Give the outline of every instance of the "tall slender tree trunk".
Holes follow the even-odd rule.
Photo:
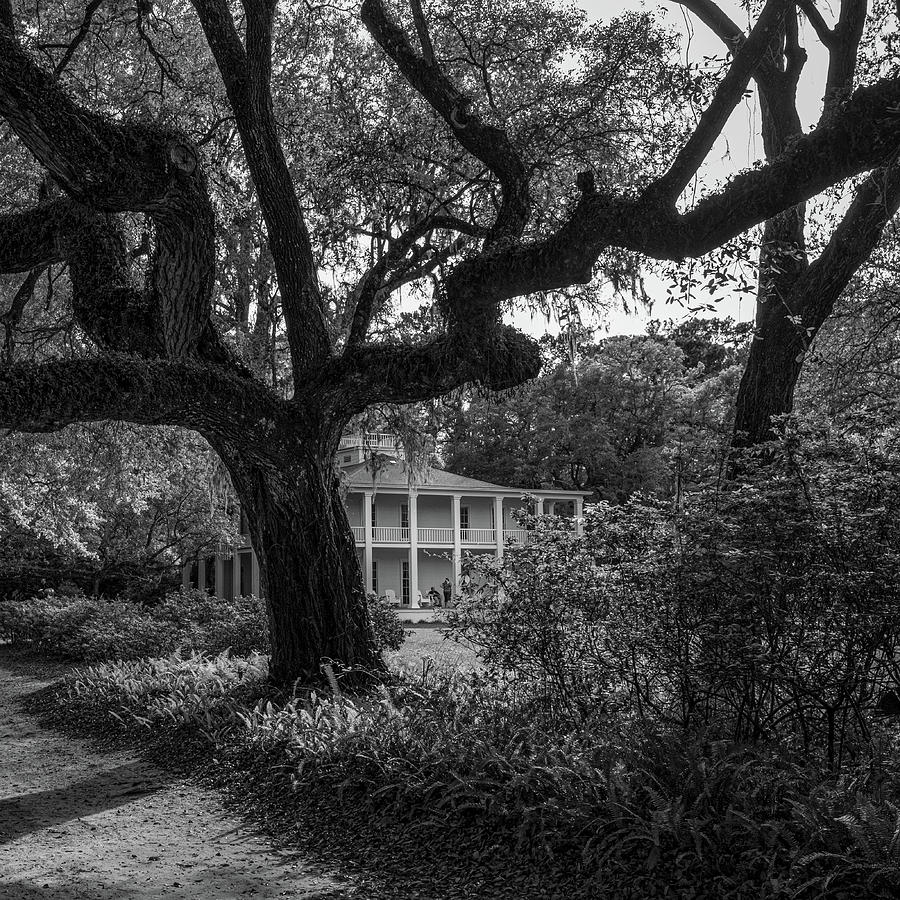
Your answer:
[[[736,448],[752,446],[770,439],[773,435],[773,417],[792,412],[795,387],[801,373],[804,347],[799,329],[784,321],[762,329],[752,343],[748,359],[743,373],[736,402],[733,444]]]
[[[279,684],[320,680],[323,662],[333,662],[349,681],[362,682],[383,668],[372,634],[353,534],[345,511],[331,454],[308,444],[282,453],[270,447],[237,454],[217,445],[229,469],[248,520],[251,539],[260,564],[262,592],[266,599],[271,641],[270,679]]]
[[[766,222],[763,230],[754,336],[736,400],[733,445],[737,448],[755,445],[773,437],[772,417],[792,412],[794,393],[810,336],[805,334],[801,320],[804,303],[803,294],[797,292],[798,281],[807,268],[804,234],[805,206],[801,205]]]

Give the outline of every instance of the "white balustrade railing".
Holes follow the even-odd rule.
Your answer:
[[[409,527],[397,527],[377,526],[373,528],[373,538],[374,542],[408,543],[410,539],[409,531]]]
[[[454,529],[447,527],[426,527],[418,529],[418,544],[423,545],[452,545],[454,540]],[[374,543],[410,543],[410,528],[387,526],[377,526],[372,528],[372,538]],[[460,536],[462,545],[493,545],[497,539],[495,529],[469,529],[461,529]],[[524,544],[530,541],[532,532],[525,529],[503,529],[503,540]],[[361,526],[351,526],[356,541],[362,545],[365,541],[365,528]]]
[[[461,542],[464,544],[493,544],[495,541],[495,534],[494,529],[488,529],[470,528],[461,530]]]
[[[453,544],[453,529],[446,527],[426,527],[418,529],[418,540],[420,544]]]
[[[341,438],[339,444],[339,450],[347,449],[360,448],[375,450],[396,450],[400,445],[395,435],[384,433],[367,432],[363,434],[346,435]]]

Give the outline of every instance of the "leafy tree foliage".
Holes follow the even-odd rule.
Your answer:
[[[598,498],[620,502],[637,490],[671,496],[715,472],[729,428],[731,410],[743,359],[747,329],[722,320],[697,320],[664,330],[657,322],[646,336],[605,338],[596,343],[581,343],[575,363],[568,356],[563,341],[545,342],[548,362],[539,378],[502,399],[479,398],[458,406],[448,423],[444,451],[448,468],[487,481],[533,489],[553,487],[595,491]]]
[[[52,435],[16,435],[6,438],[0,468],[0,569],[5,580],[23,587],[36,583],[58,584],[60,580],[75,580],[94,593],[112,593],[124,589],[141,594],[177,582],[182,560],[233,536],[233,495],[220,464],[202,440],[180,429],[151,430],[123,424],[99,423],[72,427]]]
[[[823,411],[853,429],[874,413],[886,416],[897,411],[897,394],[894,388],[900,371],[900,314],[897,276],[900,271],[900,247],[897,233],[893,232],[854,278],[837,304],[834,313],[813,342],[803,373],[798,384],[798,408],[805,411]]]

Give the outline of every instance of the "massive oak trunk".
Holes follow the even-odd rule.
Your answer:
[[[336,670],[345,672],[345,678],[358,682],[383,668],[371,631],[354,539],[345,511],[331,454],[307,443],[281,452],[270,447],[239,453],[212,440],[228,467],[249,522],[251,539],[260,564],[261,590],[266,599],[271,639],[270,678],[277,683],[319,680],[323,662],[334,662]]]

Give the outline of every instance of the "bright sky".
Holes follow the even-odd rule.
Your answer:
[[[712,150],[701,173],[708,184],[722,181],[732,173],[750,166],[762,156],[761,140],[758,136],[758,102],[755,93],[735,110],[720,139]],[[682,50],[693,61],[700,61],[704,55],[722,55],[723,45],[705,26],[673,2],[656,3],[639,0],[578,0],[591,16],[607,20],[624,11],[648,9],[659,9],[664,20],[682,35]],[[805,127],[809,127],[818,119],[827,57],[808,25],[804,25],[801,37],[809,55],[798,91],[800,111]],[[647,279],[647,291],[657,301],[650,312],[627,315],[619,302],[612,308],[605,324],[610,334],[641,333],[650,318],[684,320],[692,315],[679,304],[666,304],[666,288],[659,280]],[[717,314],[745,321],[753,320],[754,306],[751,298],[737,296],[719,302]],[[519,327],[535,335],[558,330],[558,325],[528,314],[519,314],[513,319]],[[735,22],[747,26],[748,16],[737,1],[720,0],[720,4]]]

